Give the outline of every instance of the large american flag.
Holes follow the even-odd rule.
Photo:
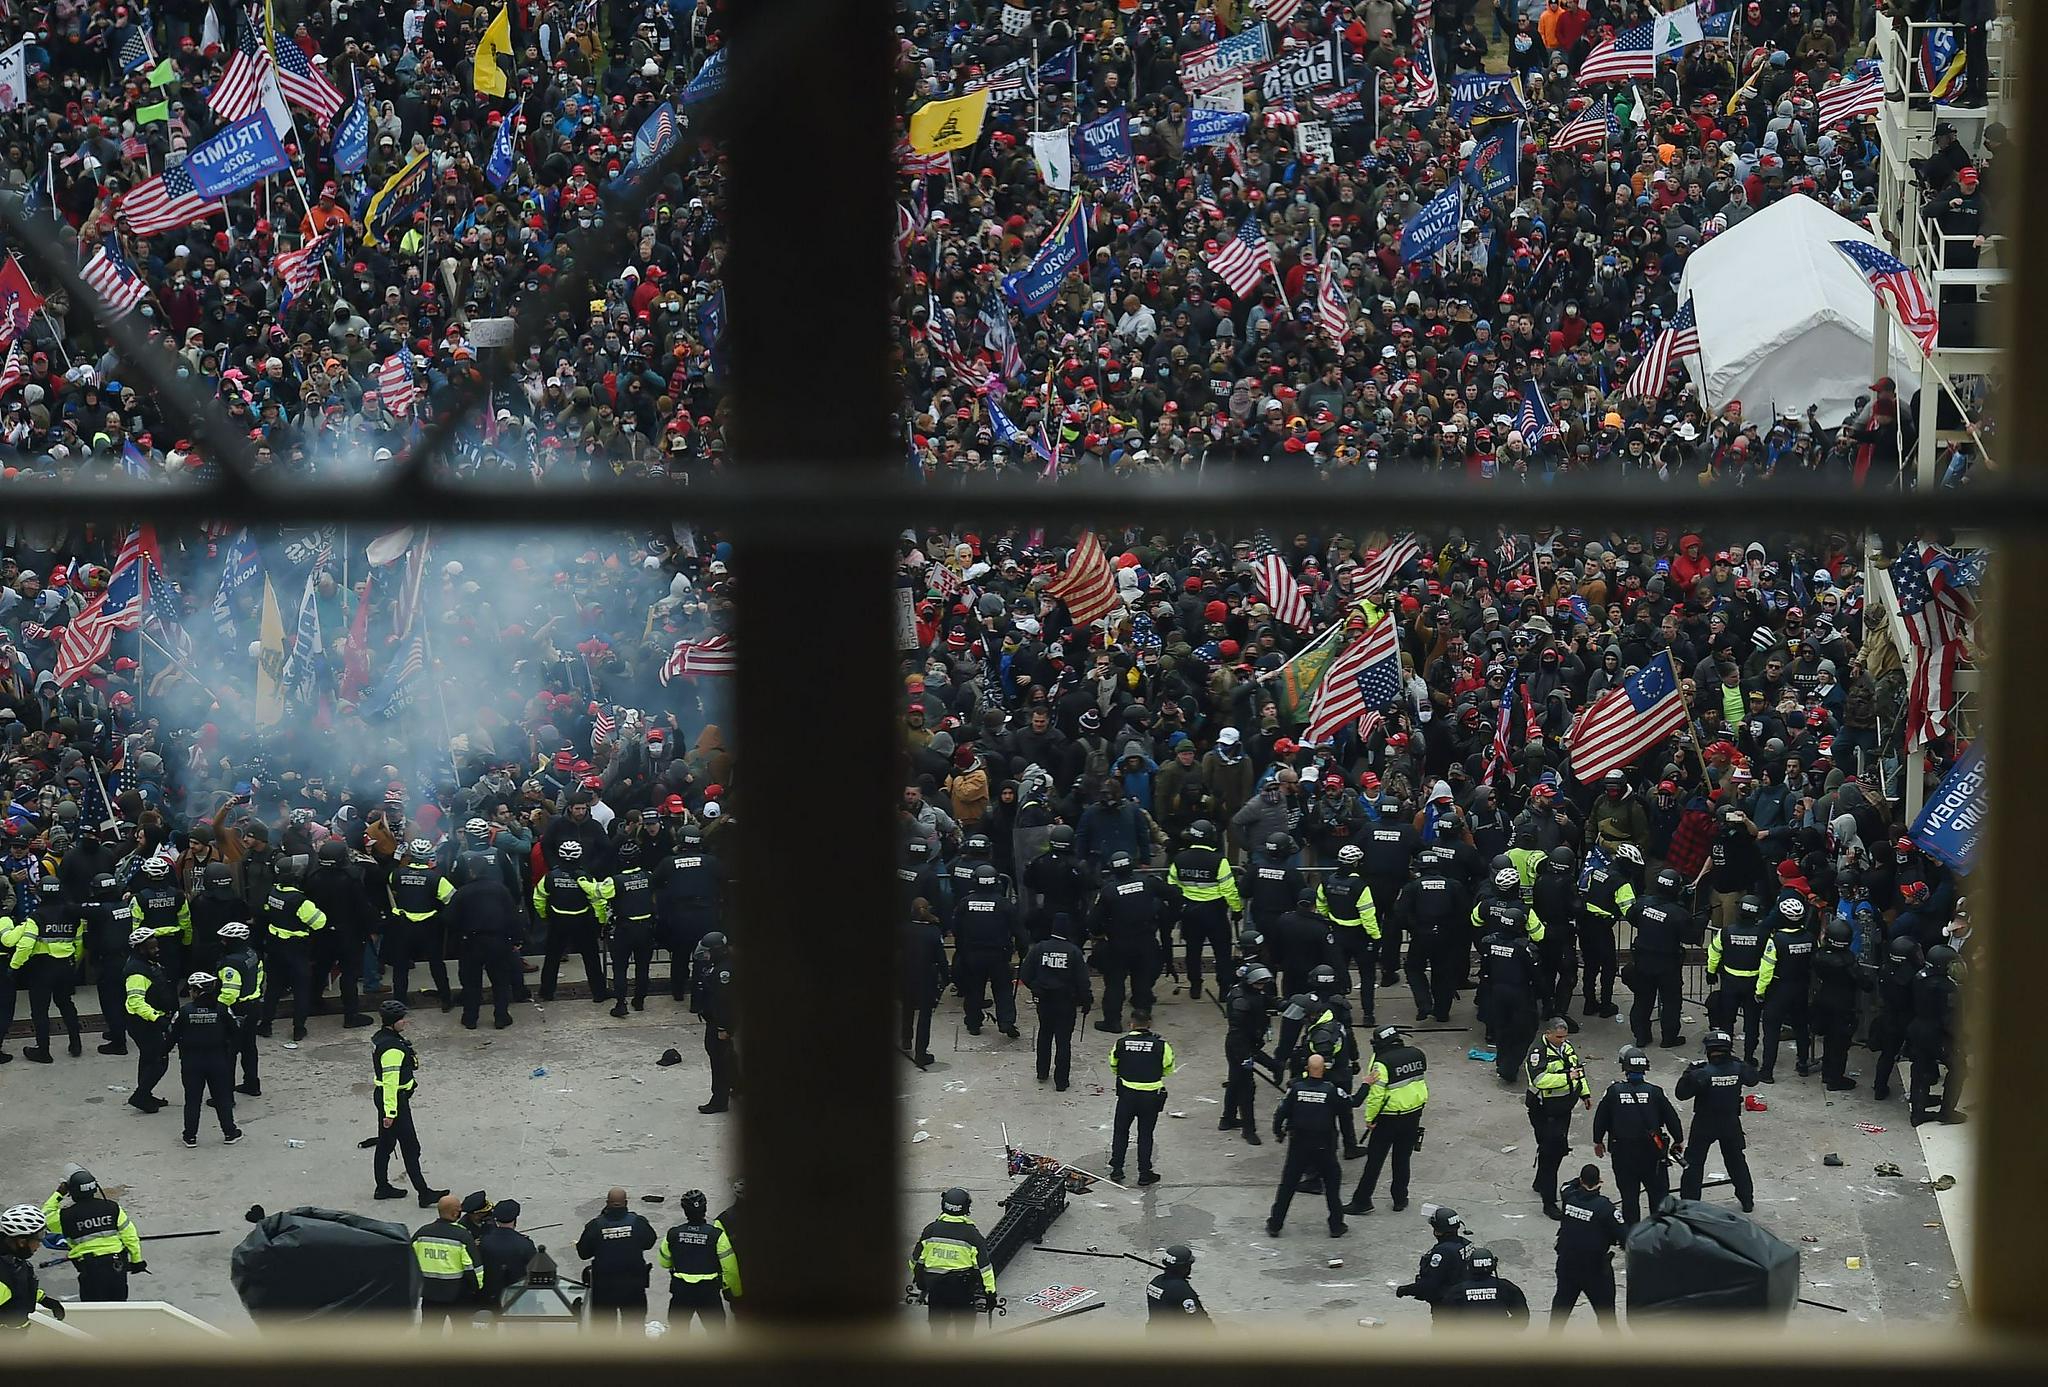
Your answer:
[[[1096,536],[1091,532],[1082,532],[1063,571],[1046,589],[1049,594],[1063,602],[1076,624],[1085,625],[1105,618],[1116,606],[1116,584],[1113,573]]]
[[[1528,699],[1527,687],[1518,669],[1510,667],[1497,712],[1495,732],[1488,757],[1482,769],[1481,782],[1490,784],[1496,773],[1513,767],[1512,752],[1516,743],[1514,731],[1517,713],[1522,711],[1525,730],[1531,720],[1525,707],[1518,707],[1516,700],[1518,691],[1525,706]]]
[[[952,172],[952,156],[950,152],[924,153],[914,150],[906,137],[898,141],[896,152],[899,171],[907,177],[946,177]]]
[[[1584,145],[1604,147],[1610,138],[1613,123],[1612,104],[1604,97],[1600,101],[1590,106],[1577,117],[1558,130],[1550,139],[1549,148],[1554,151],[1574,148]]]
[[[1387,615],[1362,635],[1354,638],[1332,662],[1316,688],[1303,738],[1308,742],[1320,741],[1371,711],[1380,710],[1400,696],[1402,675],[1399,654],[1398,622]]]
[[[121,318],[134,311],[147,294],[147,284],[130,266],[112,238],[108,237],[81,269],[81,276],[105,307],[107,318]]]
[[[1648,664],[1599,696],[1583,710],[1565,738],[1574,777],[1583,785],[1594,783],[1610,769],[1626,767],[1641,754],[1686,725],[1687,714],[1669,649],[1659,652]]]
[[[1317,326],[1333,344],[1341,347],[1349,331],[1348,300],[1341,283],[1345,268],[1343,259],[1334,244],[1329,249],[1319,278],[1315,313]]]
[[[1693,300],[1689,297],[1674,315],[1670,324],[1652,343],[1625,386],[1627,396],[1655,399],[1663,393],[1669,373],[1677,360],[1700,353],[1700,342]]]
[[[1964,651],[1968,624],[1974,616],[1974,604],[1964,590],[1956,564],[1939,546],[1927,545],[1905,551],[1888,569],[1900,616],[1912,645],[1915,658],[1909,691],[1905,735],[1907,745],[1921,744],[1947,734],[1954,697],[1954,674]]]
[[[1396,573],[1424,555],[1423,547],[1412,533],[1390,543],[1376,554],[1368,556],[1350,575],[1350,590],[1355,595],[1375,595],[1392,586]]]
[[[275,260],[275,268],[287,287],[283,302],[287,307],[291,299],[311,288],[318,280],[327,255],[336,235],[336,231],[330,230],[297,249],[279,253]]]
[[[414,358],[409,347],[401,345],[397,351],[383,362],[378,371],[378,383],[381,401],[394,415],[409,414],[418,393],[413,377]]]
[[[1267,21],[1278,28],[1283,28],[1290,23],[1306,0],[1264,0],[1264,15]]]
[[[1654,79],[1656,62],[1654,30],[1656,21],[1652,20],[1620,31],[1612,38],[1602,41],[1591,50],[1576,77],[1581,85],[1601,82]]]
[[[1274,619],[1298,631],[1306,632],[1311,626],[1310,608],[1303,591],[1282,557],[1273,551],[1268,540],[1265,552],[1256,559],[1257,584],[1259,595],[1271,608]]]
[[[131,532],[120,549],[106,589],[72,620],[61,634],[54,674],[60,687],[68,687],[108,654],[115,630],[133,630],[141,624],[147,608],[146,572],[156,569],[151,553],[155,547],[154,531],[144,527]]]
[[[302,48],[282,34],[274,34],[273,41],[280,89],[289,100],[321,120],[329,120],[344,103],[343,96],[330,80],[311,61]]]
[[[1858,117],[1872,115],[1881,110],[1883,99],[1883,80],[1881,72],[1874,72],[1859,80],[1838,82],[1820,92],[1817,98],[1818,128],[1824,131]]]
[[[1891,305],[1905,328],[1914,338],[1924,353],[1934,350],[1939,332],[1936,306],[1915,271],[1880,248],[1862,240],[1846,239],[1831,243],[1860,270],[1874,293]]]
[[[728,676],[736,671],[737,659],[731,636],[722,633],[699,640],[682,640],[677,642],[660,672],[661,682],[665,685],[676,676]]]
[[[262,100],[262,85],[268,61],[250,25],[237,16],[235,48],[219,80],[209,97],[209,104],[225,123],[246,118],[257,110]]]
[[[147,236],[173,230],[225,210],[224,202],[207,200],[200,195],[189,172],[180,163],[128,191],[117,200],[116,209],[136,235]]]
[[[1267,276],[1274,273],[1275,266],[1270,247],[1255,217],[1248,217],[1235,234],[1212,252],[1204,252],[1203,261],[1240,296],[1248,294]]]

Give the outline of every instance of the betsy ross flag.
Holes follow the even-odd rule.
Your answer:
[[[344,103],[343,95],[296,43],[281,34],[273,34],[273,50],[276,58],[278,83],[284,95],[292,102],[321,120],[329,120]]]
[[[228,124],[255,113],[262,101],[263,85],[268,60],[251,27],[237,15],[236,20],[237,33],[235,49],[220,79],[209,96],[209,106]]]
[[[1582,711],[1565,738],[1573,774],[1581,785],[1595,784],[1609,769],[1625,768],[1639,756],[1685,726],[1688,718],[1669,649],[1659,652],[1645,666],[1599,696]]]
[[[1656,22],[1652,20],[1623,30],[1592,48],[1576,76],[1581,85],[1599,82],[1646,80],[1654,79],[1656,65],[1655,36]]]
[[[1825,131],[1855,118],[1877,114],[1883,105],[1883,81],[1881,72],[1873,72],[1859,80],[1838,82],[1824,90],[1817,97],[1818,129]]]
[[[1307,632],[1312,624],[1308,602],[1298,582],[1282,557],[1275,552],[1271,540],[1261,532],[1259,539],[1260,554],[1256,561],[1257,587],[1260,598],[1269,605],[1274,619],[1298,631]]]
[[[106,308],[106,317],[121,318],[132,312],[147,294],[147,283],[136,274],[122,255],[113,237],[109,236],[81,270],[81,276]]]
[[[280,307],[289,306],[292,299],[310,289],[318,280],[337,232],[330,230],[297,249],[278,253],[274,267],[286,286]]]
[[[1355,637],[1331,663],[1317,686],[1303,738],[1305,742],[1321,741],[1370,712],[1380,710],[1400,696],[1402,679],[1397,622],[1388,615],[1360,636]]]
[[[677,676],[728,676],[736,671],[737,660],[731,637],[725,634],[718,634],[699,640],[679,640],[660,670],[660,680],[665,685]]]
[[[1332,343],[1341,347],[1349,331],[1348,298],[1342,286],[1344,261],[1333,243],[1327,254],[1318,283],[1315,316],[1316,325]]]
[[[1275,267],[1270,246],[1254,217],[1248,217],[1236,234],[1212,251],[1204,251],[1203,259],[1210,269],[1226,282],[1234,293],[1241,296],[1251,292],[1266,277],[1274,273]]]
[[[1670,324],[1653,342],[1626,384],[1624,391],[1628,396],[1655,399],[1663,393],[1669,373],[1677,361],[1700,352],[1700,343],[1693,300],[1689,297],[1674,315]]]
[[[1394,584],[1395,576],[1410,563],[1422,557],[1424,550],[1413,534],[1403,536],[1375,554],[1369,554],[1351,574],[1350,592],[1355,596],[1369,596],[1378,594]]]
[[[402,346],[380,366],[377,376],[381,402],[394,414],[402,415],[410,412],[418,392],[413,379],[414,359],[410,347]]]
[[[1539,384],[1532,378],[1516,419],[1515,427],[1522,433],[1525,443],[1532,447],[1539,442],[1554,440],[1560,436],[1560,431],[1547,405],[1541,397]]]
[[[1553,151],[1585,146],[1604,146],[1612,139],[1614,121],[1611,101],[1604,97],[1554,133],[1548,146]]]
[[[207,200],[200,195],[190,174],[182,164],[168,167],[164,173],[152,178],[123,194],[116,202],[117,211],[135,235],[148,236],[176,229],[225,210],[225,202]]]
[[[1936,545],[1925,545],[1902,553],[1888,569],[1900,617],[1907,630],[1915,657],[1905,725],[1906,745],[1922,744],[1947,734],[1954,697],[1954,672],[1966,650],[1965,635],[1976,608],[1960,583],[1960,572],[1951,557]]]
[[[1085,625],[1103,619],[1116,605],[1116,585],[1113,574],[1099,542],[1092,532],[1082,532],[1063,571],[1045,590],[1065,604],[1072,619],[1077,625]]]
[[[1881,249],[1864,241],[1847,239],[1832,242],[1835,248],[1860,270],[1874,293],[1889,303],[1908,332],[1913,336],[1923,353],[1933,351],[1938,337],[1938,321],[1936,308],[1915,271]]]

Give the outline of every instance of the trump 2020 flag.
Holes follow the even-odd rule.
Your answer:
[[[1121,107],[1079,127],[1078,136],[1081,170],[1108,191],[1126,200],[1134,200],[1137,190],[1134,161],[1127,110]]]
[[[494,188],[502,190],[511,177],[516,163],[515,140],[515,119],[513,113],[508,111],[500,122],[490,155],[485,167],[485,176]]]
[[[686,86],[681,99],[685,107],[691,107],[709,100],[723,92],[727,78],[726,69],[727,49],[721,47],[704,64]]]
[[[1069,274],[1087,259],[1086,213],[1081,199],[1077,194],[1041,246],[1031,265],[1024,270],[1006,275],[1001,285],[1004,296],[1022,312],[1029,315],[1040,313],[1052,302]]]
[[[673,105],[665,101],[653,111],[640,127],[634,138],[634,163],[636,167],[644,168],[652,165],[670,150],[680,138],[680,124]]]
[[[366,91],[359,91],[342,114],[334,131],[333,146],[334,167],[338,174],[359,174],[367,164],[369,145],[369,120]]]
[[[1401,240],[1401,259],[1404,264],[1416,262],[1436,253],[1456,240],[1463,212],[1465,184],[1461,181],[1446,188],[1422,208],[1403,228]]]
[[[1245,132],[1250,124],[1248,114],[1196,106],[1190,110],[1184,132],[1183,149],[1188,150],[1222,142]]]

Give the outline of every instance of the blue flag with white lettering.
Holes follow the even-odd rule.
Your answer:
[[[494,189],[502,189],[512,176],[516,162],[515,139],[515,115],[508,111],[501,120],[485,170],[486,177]]]
[[[633,164],[644,169],[655,163],[675,145],[680,137],[681,125],[672,103],[663,102],[644,121],[635,135]]]
[[[1404,264],[1416,262],[1434,254],[1455,241],[1463,212],[1464,183],[1460,181],[1446,188],[1422,208],[1403,228],[1401,240],[1401,259]]]
[[[688,83],[681,97],[682,103],[686,108],[700,104],[724,92],[727,80],[726,65],[727,49],[721,48],[714,54]]]
[[[1077,194],[1040,248],[1031,265],[1024,270],[1004,276],[1001,285],[1004,296],[1022,312],[1029,315],[1040,313],[1054,300],[1068,275],[1085,262],[1087,255],[1086,216],[1081,199]]]
[[[1484,199],[1489,200],[1515,188],[1519,183],[1520,121],[1480,136],[1464,166],[1463,178]]]
[[[1183,149],[1189,150],[1221,142],[1247,132],[1250,118],[1246,113],[1196,107],[1190,111],[1184,130]]]
[[[370,127],[366,91],[360,91],[344,111],[334,129],[333,144],[334,167],[338,174],[357,174],[367,166]]]

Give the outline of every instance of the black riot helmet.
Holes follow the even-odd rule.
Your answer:
[[[1107,863],[1107,867],[1111,872],[1120,874],[1127,873],[1133,870],[1135,866],[1133,855],[1126,851],[1118,851],[1110,856]]]
[[[1624,1047],[1619,1053],[1618,1059],[1625,1072],[1633,1073],[1647,1070],[1650,1064],[1649,1056],[1640,1048],[1633,1045]]]
[[[1921,959],[1919,943],[1910,936],[1901,936],[1890,941],[1887,951],[1892,962],[1917,964]]]
[[[1957,962],[1959,955],[1954,948],[1946,944],[1936,944],[1927,949],[1925,957],[1927,966],[1937,972],[1946,973]]]
[[[1241,952],[1251,954],[1263,947],[1265,940],[1263,933],[1253,923],[1246,923],[1240,929],[1237,935],[1237,943]]]
[[[1400,1046],[1405,1038],[1399,1027],[1391,1025],[1379,1027],[1373,1034],[1371,1040],[1372,1048],[1376,1054]]]
[[[1676,897],[1684,888],[1685,883],[1682,875],[1674,869],[1666,867],[1658,872],[1655,879],[1655,886],[1658,893],[1665,896]]]
[[[1216,834],[1215,826],[1209,820],[1201,819],[1190,824],[1185,834],[1190,845],[1208,845],[1213,844]]]
[[[1826,944],[1832,946],[1846,946],[1852,942],[1854,932],[1851,924],[1847,921],[1836,918],[1830,920],[1826,926],[1825,939]]]
[[[941,1197],[941,1205],[942,1213],[953,1215],[965,1215],[971,1211],[972,1199],[969,1191],[957,1186],[946,1188]]]
[[[206,894],[218,897],[232,894],[234,882],[233,868],[225,862],[214,862],[206,865],[202,872],[202,889]]]
[[[329,838],[321,843],[316,850],[316,856],[323,865],[345,864],[348,858],[348,849],[345,843],[336,838]]]
[[[1491,1248],[1479,1247],[1472,1250],[1469,1259],[1469,1268],[1475,1277],[1495,1275],[1498,1268],[1498,1258]]]
[[[1180,1243],[1165,1248],[1163,1255],[1166,1274],[1185,1278],[1191,1271],[1195,1260],[1192,1250]]]
[[[1323,964],[1316,967],[1310,976],[1311,989],[1319,993],[1335,991],[1338,985],[1338,977],[1331,965]]]
[[[976,867],[974,874],[974,881],[976,888],[991,888],[997,885],[999,875],[993,863],[983,863]]]
[[[1075,844],[1075,832],[1072,827],[1065,825],[1055,825],[1050,830],[1048,836],[1048,847],[1050,852],[1063,853],[1071,850]]]
[[[992,855],[992,842],[986,834],[976,833],[967,837],[962,848],[966,855],[984,857]]]
[[[1432,1230],[1441,1238],[1447,1238],[1457,1233],[1462,1226],[1462,1220],[1456,1210],[1447,1206],[1438,1206],[1429,1212],[1428,1219]]]
[[[1753,893],[1742,896],[1738,904],[1738,912],[1744,923],[1755,924],[1761,921],[1764,909],[1764,902]]]
[[[1549,850],[1543,865],[1547,869],[1566,871],[1576,871],[1577,863],[1575,856],[1569,847],[1558,845]]]
[[[1266,841],[1264,850],[1272,861],[1283,861],[1294,854],[1297,849],[1294,839],[1288,834],[1283,832],[1270,835]]]
[[[932,850],[930,842],[922,838],[912,838],[906,844],[906,855],[913,861],[922,862],[930,858]]]
[[[1734,1045],[1733,1037],[1728,1031],[1717,1028],[1708,1032],[1704,1038],[1703,1045],[1704,1052],[1708,1055],[1732,1053]]]

